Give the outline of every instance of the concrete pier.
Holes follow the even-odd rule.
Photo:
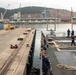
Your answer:
[[[34,36],[35,36],[35,29],[31,28],[16,28],[18,29],[10,30],[5,31],[7,30],[1,30],[0,33],[0,75],[26,75],[26,70],[27,72],[26,65],[28,63],[28,59],[32,44]],[[17,45],[16,47],[14,46]]]

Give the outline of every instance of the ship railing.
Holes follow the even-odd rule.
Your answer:
[[[64,32],[56,32],[56,37],[66,37],[67,34]]]

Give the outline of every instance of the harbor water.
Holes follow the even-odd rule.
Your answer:
[[[0,30],[4,29],[4,24],[0,24]]]
[[[58,36],[66,36],[67,35],[67,31],[69,28],[71,32],[72,31],[72,27],[73,27],[73,29],[75,32],[76,35],[76,24],[75,24],[72,26],[72,24],[55,24],[57,25],[53,24],[47,24],[49,25],[45,24],[30,24],[24,25],[26,24],[20,25],[22,24],[15,25],[15,24],[12,26],[17,27],[15,26],[22,27],[30,27],[34,28],[38,31],[43,31],[45,35],[50,33],[51,28],[53,31],[54,29],[57,37]],[[56,28],[57,29],[55,29],[55,28]]]

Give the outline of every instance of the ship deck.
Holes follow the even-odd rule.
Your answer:
[[[53,72],[52,70],[53,74],[54,75],[76,75],[76,68],[75,70],[76,66],[76,46],[71,46],[71,38],[61,37],[58,37],[54,38],[53,43],[52,44],[51,42],[48,48],[46,51],[48,55],[48,57],[51,62],[53,67]],[[71,69],[71,67],[67,68],[63,66],[65,65],[74,67]],[[56,66],[59,64],[62,64],[62,66],[60,66],[60,68]]]

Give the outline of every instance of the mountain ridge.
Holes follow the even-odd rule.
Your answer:
[[[35,18],[37,18],[37,17],[39,18],[41,16],[39,16],[40,13],[43,12],[44,9],[46,9],[46,15],[47,17],[57,17],[57,18],[62,18],[62,19],[70,19],[71,16],[71,11],[65,9],[47,8],[47,7],[46,8],[45,7],[29,6],[28,7],[16,8],[16,9],[7,9],[7,11],[4,18],[10,18],[14,13],[17,13],[19,11],[21,12],[21,14],[23,17],[24,15],[29,15],[29,14],[32,14],[32,16],[34,16],[35,15],[36,17]],[[0,13],[4,13],[6,9],[5,8],[0,8]],[[73,12],[73,17],[76,17],[76,12]],[[26,18],[27,16],[25,18]],[[37,15],[37,16],[36,15]],[[33,17],[32,18],[33,18]]]

